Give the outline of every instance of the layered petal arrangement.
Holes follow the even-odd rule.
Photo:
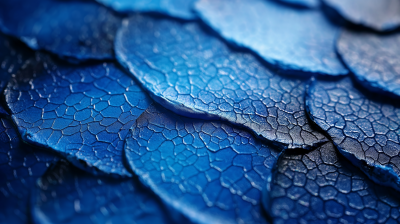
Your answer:
[[[0,4],[0,112],[0,223],[137,224],[163,223],[237,224],[300,223],[400,223],[400,105],[399,2],[395,0],[154,0],[2,0]]]

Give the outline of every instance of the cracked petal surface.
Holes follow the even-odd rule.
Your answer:
[[[378,185],[370,181],[368,177],[346,159],[337,153],[332,143],[328,143],[313,151],[303,155],[296,155],[282,154],[279,160],[270,185],[271,190],[264,195],[263,199],[268,212],[276,223],[355,223],[390,223],[392,224],[400,222],[400,200],[397,192],[387,187]]]
[[[400,150],[399,138],[400,130],[400,106],[396,104],[383,103],[381,98],[374,99],[372,95],[365,95],[354,87],[350,78],[346,78],[336,82],[315,80],[309,89],[306,101],[307,110],[309,111],[311,119],[325,131],[326,131],[338,148],[340,153],[346,157],[365,172],[371,179],[380,184],[400,189],[400,158],[399,154]]]
[[[256,134],[274,143],[278,143],[290,148],[309,148],[328,140],[323,135],[309,126],[304,109],[305,80],[284,77],[268,70],[251,54],[233,51],[220,40],[207,33],[195,23],[180,23],[175,21],[154,19],[141,16],[134,16],[125,22],[117,36],[116,45],[116,55],[118,59],[139,81],[151,94],[154,100],[179,114],[196,118],[213,119],[223,119],[250,129]]]
[[[16,131],[13,126],[11,121],[3,118],[0,118],[0,195],[0,223],[6,223],[11,224],[24,223],[28,221],[28,211],[29,193],[35,182],[47,169],[52,164],[56,162],[58,158],[50,153],[35,149],[27,145],[20,140]]]
[[[261,212],[261,190],[270,174],[271,170],[275,164],[280,152],[264,145],[247,132],[239,130],[220,122],[211,122],[184,117],[174,114],[159,106],[153,106],[148,108],[137,120],[126,141],[125,150],[127,161],[134,172],[141,177],[142,181],[164,200],[197,222],[204,223],[267,223]]]
[[[154,223],[160,224],[175,223],[190,223],[187,219],[172,209],[165,206],[155,194],[141,184],[138,179],[126,179],[124,180],[107,177],[96,177],[81,171],[64,162],[60,162],[56,167],[49,171],[39,180],[37,185],[32,192],[32,200],[31,206],[34,223],[61,223],[65,224],[80,223],[112,224],[123,223],[147,224]]]
[[[347,20],[355,24],[364,26],[373,29],[377,31],[387,31],[392,30],[400,26],[400,1],[396,0],[378,0],[380,1],[372,0],[323,0],[326,5],[332,8],[336,11]]]
[[[135,1],[129,0],[95,0],[100,3],[112,8],[116,11],[121,12],[156,12],[160,13],[174,17],[187,20],[191,20],[196,18],[196,14],[192,10],[193,3],[198,0],[133,0]]]
[[[327,20],[321,10],[301,10],[281,5],[272,1],[260,0],[222,0],[218,1],[208,0],[200,0],[195,5],[200,17],[223,37],[230,42],[242,47],[247,47],[255,52],[268,62],[282,69],[292,72],[296,72],[300,75],[304,75],[303,72],[336,76],[339,75],[345,75],[349,72],[342,64],[338,58],[335,51],[335,43],[336,37],[340,28]]]
[[[354,74],[360,84],[373,91],[397,97],[397,99],[400,95],[400,56],[398,53],[400,49],[400,35],[398,34],[381,35],[367,32],[357,32],[349,30],[344,30],[337,43],[337,49],[343,60]]]
[[[0,27],[4,33],[9,34],[18,38],[34,49],[43,49],[58,55],[75,61],[93,59],[110,59],[114,58],[113,49],[114,36],[121,23],[121,19],[104,7],[92,2],[86,1],[42,0],[33,1],[29,0],[4,0],[0,2]]]
[[[135,120],[150,105],[151,100],[129,76],[112,63],[108,63],[88,65],[75,65],[65,64],[52,60],[48,56],[38,55],[35,59],[12,79],[5,90],[6,102],[12,113],[12,119],[17,125],[24,141],[42,147],[49,148],[63,155],[74,164],[83,168],[88,168],[95,172],[94,168],[107,173],[126,176],[130,175],[122,163],[122,153],[124,140]]]

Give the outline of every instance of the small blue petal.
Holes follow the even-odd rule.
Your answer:
[[[121,23],[121,18],[117,17],[109,10],[95,3],[87,1],[38,0],[33,1],[29,0],[5,0],[0,2],[0,29],[5,33],[9,34],[18,38],[34,49],[44,49],[58,55],[75,61],[93,59],[113,59],[113,43],[115,34]]]
[[[171,110],[185,116],[207,119],[222,119],[247,128],[263,138],[290,148],[309,148],[327,140],[323,135],[309,126],[304,107],[305,80],[284,77],[267,69],[251,54],[234,51],[217,38],[209,34],[195,23],[187,23],[183,24],[175,21],[139,16],[133,16],[126,21],[116,37],[116,55],[121,64],[128,68],[131,72],[151,94],[154,100]]]
[[[328,143],[315,150],[303,155],[293,155],[283,154],[277,165],[278,169],[274,172],[269,191],[263,195],[263,203],[269,215],[273,218],[275,223],[285,224],[298,223],[400,223],[400,199],[397,192],[387,187],[378,185],[369,180],[367,176],[358,170],[359,169],[337,153],[332,143]]]
[[[52,154],[37,149],[33,150],[33,148],[25,144],[19,139],[18,135],[11,122],[2,118],[0,120],[0,202],[0,223],[16,224],[28,222],[28,211],[29,193],[39,177],[44,174],[48,167],[58,161],[58,158]]]
[[[62,154],[73,163],[81,167],[85,164],[90,168],[94,167],[104,172],[126,176],[130,175],[123,165],[122,160],[123,140],[136,119],[151,103],[150,99],[130,77],[112,63],[97,64],[84,66],[72,65],[54,61],[43,55],[37,55],[36,59],[32,61],[12,79],[5,90],[6,102],[24,140],[32,144],[52,149]],[[119,101],[118,105],[111,105],[116,103],[115,98]],[[136,100],[127,100],[132,97]]]
[[[183,117],[174,114],[159,106],[154,105],[149,107],[137,120],[126,141],[125,150],[127,161],[132,169],[141,179],[147,185],[164,200],[196,222],[205,223],[267,223],[261,212],[261,191],[275,164],[280,151],[268,147],[248,133],[234,128],[221,122],[212,122]]]
[[[372,0],[322,0],[326,5],[332,8],[336,11],[347,20],[355,24],[359,25],[373,29],[377,31],[389,31],[395,29],[400,26],[400,1],[396,0],[378,0],[380,1]]]
[[[192,10],[193,3],[198,0],[137,0],[95,0],[100,3],[112,8],[116,11],[126,13],[138,11],[136,12],[155,12],[160,13],[174,17],[187,20],[191,20],[196,18],[196,14]]]
[[[298,72],[300,76],[302,72],[336,76],[339,75],[346,75],[349,71],[342,65],[335,52],[335,42],[339,29],[336,25],[330,23],[323,13],[317,9],[307,9],[301,10],[285,6],[272,1],[262,0],[222,0],[218,1],[208,0],[200,0],[195,5],[200,17],[224,38],[229,41],[239,46],[249,48],[258,54],[268,62],[282,69],[291,72]]]
[[[400,130],[400,105],[397,103],[391,104],[382,102],[382,98],[374,98],[374,96],[366,95],[361,92],[354,87],[350,78],[346,78],[336,82],[315,80],[309,89],[306,101],[306,105],[312,120],[330,136],[342,155],[349,159],[355,165],[364,171],[371,179],[380,184],[393,187],[400,191],[400,146],[399,142]]]
[[[191,223],[185,218],[178,212],[164,205],[162,201],[153,193],[146,188],[136,179],[130,179],[122,180],[105,177],[95,177],[79,170],[64,162],[59,162],[55,167],[38,180],[37,186],[32,190],[31,201],[31,212],[34,223],[61,223],[65,224],[82,223],[115,223],[156,224]]]

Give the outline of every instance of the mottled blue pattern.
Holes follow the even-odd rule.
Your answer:
[[[396,0],[323,0],[324,3],[336,11],[347,20],[355,24],[359,25],[373,29],[377,31],[387,31],[392,30],[400,26],[400,1]]]
[[[268,62],[284,70],[301,75],[305,72],[336,76],[337,75],[344,75],[348,73],[347,69],[342,65],[335,52],[335,39],[340,29],[327,20],[321,11],[309,9],[300,10],[295,8],[285,6],[272,1],[262,0],[201,0],[196,3],[196,8],[201,18],[227,40],[239,46],[246,47],[257,53]]]
[[[50,165],[58,160],[56,156],[31,147],[25,144],[19,139],[18,135],[11,122],[1,117],[0,122],[0,203],[0,223],[14,224],[24,223],[28,221],[28,206],[30,189],[34,186],[36,179],[40,177],[47,169]]]
[[[277,0],[281,2],[290,4],[296,6],[312,8],[318,7],[320,4],[320,0]]]
[[[111,11],[93,2],[75,0],[71,1],[59,0],[2,0],[0,3],[0,29],[4,32],[19,38],[29,46],[34,49],[44,49],[60,56],[74,60],[103,59],[109,59],[113,58],[113,43],[115,34],[121,23],[121,19],[113,14]]]
[[[122,224],[126,223],[143,224],[158,224],[191,223],[176,211],[164,205],[156,195],[146,188],[136,179],[117,180],[109,177],[95,177],[79,170],[64,162],[60,162],[51,170],[46,173],[38,182],[37,186],[33,189],[31,197],[31,207],[33,222],[39,224],[43,223],[72,224],[90,223],[97,224]]]
[[[94,171],[93,167],[107,173],[123,175],[129,175],[122,163],[122,153],[124,139],[136,119],[148,106],[151,102],[149,98],[131,78],[112,63],[107,63],[82,66],[76,66],[59,62],[55,62],[43,55],[39,55],[31,63],[18,73],[10,82],[5,90],[6,102],[12,113],[12,118],[17,125],[24,141],[59,152],[76,165]]]
[[[330,81],[314,81],[309,89],[306,104],[312,120],[324,130],[326,131],[338,148],[340,152],[357,166],[363,170],[367,175],[378,183],[393,187],[400,191],[400,146],[399,142],[400,128],[400,105],[397,103],[393,104],[383,103],[381,98],[374,99],[370,94],[366,95],[361,92],[354,87],[350,78],[346,78],[336,82]]]
[[[114,9],[116,11],[125,13],[137,11],[138,12],[155,12],[160,13],[174,17],[187,20],[191,20],[196,18],[196,14],[193,12],[192,7],[197,0],[96,0],[96,1]]]
[[[267,69],[252,54],[233,51],[217,38],[207,33],[195,23],[187,23],[183,24],[175,21],[139,16],[134,16],[125,22],[117,36],[116,43],[116,55],[119,61],[129,69],[132,73],[152,95],[154,99],[166,107],[184,116],[196,117],[208,119],[222,119],[247,128],[251,130],[257,135],[282,146],[292,148],[310,148],[327,140],[323,135],[309,126],[306,116],[304,106],[305,80],[284,77]]]
[[[400,97],[400,34],[398,33],[383,35],[365,32],[357,32],[349,30],[344,30],[340,37],[337,44],[337,49],[343,60],[354,74],[359,83],[366,87],[368,90],[377,92],[396,97]]]
[[[242,131],[220,122],[212,122],[182,117],[174,114],[159,106],[150,106],[137,120],[135,125],[126,141],[125,149],[126,157],[133,171],[163,199],[195,221],[202,223],[267,223],[266,218],[262,215],[261,198],[261,191],[275,164],[280,152],[264,145],[247,132]]]
[[[276,224],[317,223],[389,223],[394,224],[400,222],[400,199],[397,192],[390,188],[378,185],[370,181],[366,175],[361,172],[347,160],[336,152],[332,143],[328,143],[313,151],[303,155],[295,155],[283,154],[278,162],[277,167],[270,185],[270,191],[266,192],[263,198],[263,202],[268,212]]]

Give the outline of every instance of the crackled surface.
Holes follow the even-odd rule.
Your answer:
[[[314,8],[320,5],[319,0],[277,0],[279,1],[290,4],[296,6],[306,7],[310,8]]]
[[[152,95],[154,99],[166,107],[182,115],[210,119],[223,119],[247,128],[266,139],[290,148],[308,148],[327,140],[324,136],[310,127],[306,118],[304,107],[305,80],[285,78],[268,70],[251,54],[236,52],[227,47],[224,43],[206,32],[194,23],[187,23],[183,24],[173,21],[153,19],[149,17],[132,16],[124,25],[117,36],[116,55],[120,62],[129,69],[132,73]]]
[[[146,188],[136,179],[127,179],[123,180],[106,177],[96,177],[81,171],[64,162],[60,162],[51,170],[46,173],[38,182],[37,186],[33,189],[31,197],[31,206],[33,221],[35,223],[91,223],[95,224],[126,223],[144,224],[157,223],[164,224],[171,223],[190,223],[187,219],[169,207],[166,207],[156,195]]]
[[[122,163],[122,152],[124,139],[137,117],[147,108],[151,101],[148,97],[131,78],[112,63],[95,64],[84,66],[65,64],[53,61],[49,57],[42,55],[37,55],[36,59],[32,61],[12,79],[5,90],[6,102],[12,113],[12,118],[17,125],[24,141],[59,152],[76,165],[96,171],[93,167],[107,173],[123,175],[129,175]]]
[[[338,12],[342,16],[347,20],[355,24],[364,26],[373,29],[377,31],[387,31],[392,30],[400,26],[400,1],[396,0],[378,0],[380,1],[372,0],[323,0],[326,5],[332,8]]]
[[[204,223],[266,223],[266,219],[262,216],[261,199],[261,191],[275,163],[280,152],[264,145],[247,132],[242,131],[220,122],[210,122],[178,116],[159,106],[152,105],[137,120],[135,125],[126,141],[125,150],[127,161],[134,172],[141,177],[143,182],[167,202],[197,222]]]
[[[39,0],[35,1],[27,0],[4,0],[0,2],[0,27],[3,32],[19,38],[29,46],[34,49],[44,49],[63,57],[73,60],[104,59],[109,59],[113,58],[113,43],[115,34],[121,23],[121,19],[113,14],[111,11],[93,2],[75,0],[71,1],[57,0]]]
[[[29,57],[33,56],[33,53],[25,47],[20,45],[21,43],[5,35],[0,33],[0,92],[2,92],[10,79],[12,74],[16,72],[24,63]],[[2,104],[0,104],[0,114],[5,115],[9,114],[4,109]]]
[[[18,135],[11,122],[3,118],[0,118],[0,195],[0,223],[6,223],[11,224],[24,223],[28,221],[28,211],[29,191],[34,186],[36,179],[40,177],[47,169],[52,164],[58,160],[56,156],[40,150],[31,147],[25,144],[19,139]]]
[[[277,170],[273,173],[273,178],[270,184],[270,192],[264,195],[264,204],[275,223],[361,223],[396,223],[400,222],[400,199],[397,192],[390,188],[378,185],[370,181],[368,177],[346,159],[337,153],[332,143],[328,143],[313,151],[303,155],[293,155],[283,154],[280,159],[277,165]]]
[[[193,4],[198,0],[134,0],[136,1],[128,0],[95,0],[117,11],[125,13],[130,12],[155,12],[160,13],[174,17],[187,20],[191,20],[196,18],[196,14],[192,10]]]
[[[378,183],[394,187],[399,190],[400,188],[400,158],[399,154],[400,150],[399,140],[400,126],[400,104],[395,105],[382,102],[382,98],[378,97],[374,101],[372,94],[366,95],[357,90],[353,85],[350,78],[346,78],[336,82],[324,81],[314,81],[310,87],[306,101],[308,111],[312,120],[329,134],[341,153],[349,159],[357,166]]]
[[[200,17],[223,37],[230,42],[240,46],[249,48],[258,54],[268,62],[282,69],[301,75],[305,72],[329,75],[344,75],[348,73],[347,69],[340,62],[335,52],[334,44],[339,28],[328,21],[320,10],[301,10],[294,8],[285,6],[272,1],[260,0],[222,0],[218,1],[208,0],[200,0],[195,5]]]
[[[397,97],[400,97],[400,56],[398,52],[400,51],[400,35],[398,34],[380,35],[372,33],[362,32],[356,32],[349,30],[344,30],[340,37],[337,44],[337,49],[343,60],[355,75],[360,84],[371,90]]]

